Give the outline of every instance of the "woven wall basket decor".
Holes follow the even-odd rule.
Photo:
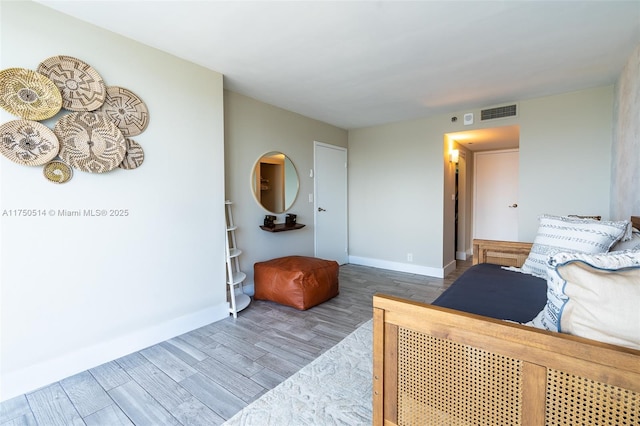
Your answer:
[[[62,95],[63,102],[62,107],[71,111],[93,111],[101,107],[104,102],[106,95],[106,87],[102,78],[96,70],[86,63],[76,58],[68,56],[55,56],[45,60],[39,64],[37,71],[52,80],[59,89]]]
[[[129,170],[134,169],[138,167],[143,163],[144,159],[144,152],[140,144],[133,140],[129,138],[125,138],[126,148],[126,153],[124,158],[122,162],[118,167]]]
[[[108,86],[106,98],[104,103],[100,110],[108,116],[118,127],[126,137],[135,136],[141,134],[146,128],[149,122],[149,117],[148,110],[144,102],[134,93],[128,89],[116,86]]]
[[[14,162],[22,165],[33,166],[43,165],[57,156],[60,146],[58,139],[52,130],[39,122],[27,120],[15,120],[4,123],[0,127],[0,151],[5,157]]]
[[[50,118],[57,114],[62,106],[62,97],[56,85],[47,77],[34,71],[22,68],[9,68],[0,71],[0,106],[10,113],[24,119],[40,121]]]
[[[55,124],[54,131],[61,143],[59,155],[62,160],[78,170],[94,173],[104,173],[118,167],[123,160],[126,152],[125,138],[115,124],[102,114],[89,112],[76,112],[64,116]]]
[[[71,167],[65,163],[59,160],[53,160],[46,164],[43,169],[43,173],[46,179],[51,182],[60,184],[68,182],[73,176],[73,172]]]

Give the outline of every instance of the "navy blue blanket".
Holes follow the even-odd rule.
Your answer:
[[[442,294],[432,303],[435,305],[499,319],[506,319],[521,323],[529,322],[541,311],[545,304],[547,299],[546,295],[547,285],[545,280],[537,277],[503,269],[500,265],[486,264],[479,264],[471,267],[466,271]]]

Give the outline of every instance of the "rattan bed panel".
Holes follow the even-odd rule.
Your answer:
[[[448,424],[453,425],[516,425],[521,424],[522,394],[521,378],[522,366],[521,361],[400,327],[398,335],[398,425]]]
[[[640,425],[640,394],[635,392],[552,369],[547,369],[546,416],[545,424],[549,426],[568,425]]]
[[[373,424],[383,426],[409,424],[460,425],[511,424],[536,425],[640,425],[640,351],[606,344],[560,333],[554,333],[391,296],[374,295]],[[484,397],[485,390],[499,395],[489,395],[487,405],[495,404],[498,408],[487,411],[484,405],[473,405]],[[517,375],[498,372],[504,362],[511,371],[513,362],[521,364]],[[521,389],[515,397],[512,391],[505,391],[503,383],[519,387],[517,380],[521,381]],[[486,414],[468,413],[479,407]],[[478,379],[467,377],[478,373]],[[512,399],[512,405],[502,403]],[[499,361],[490,359],[496,354]]]

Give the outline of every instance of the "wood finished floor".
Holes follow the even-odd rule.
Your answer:
[[[270,302],[254,301],[235,321],[232,317],[209,325],[7,401],[0,404],[0,426],[114,425],[218,425],[329,349],[372,317],[372,295],[378,292],[429,303],[434,300],[470,265],[470,261],[458,262],[458,268],[444,279],[347,264],[340,268],[340,295],[304,312]]]

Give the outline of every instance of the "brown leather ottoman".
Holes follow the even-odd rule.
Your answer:
[[[260,300],[268,300],[303,310],[313,307],[334,297],[339,294],[338,277],[339,266],[337,262],[312,257],[296,256],[288,256],[261,262],[254,263],[254,275],[255,293],[254,298]]]

